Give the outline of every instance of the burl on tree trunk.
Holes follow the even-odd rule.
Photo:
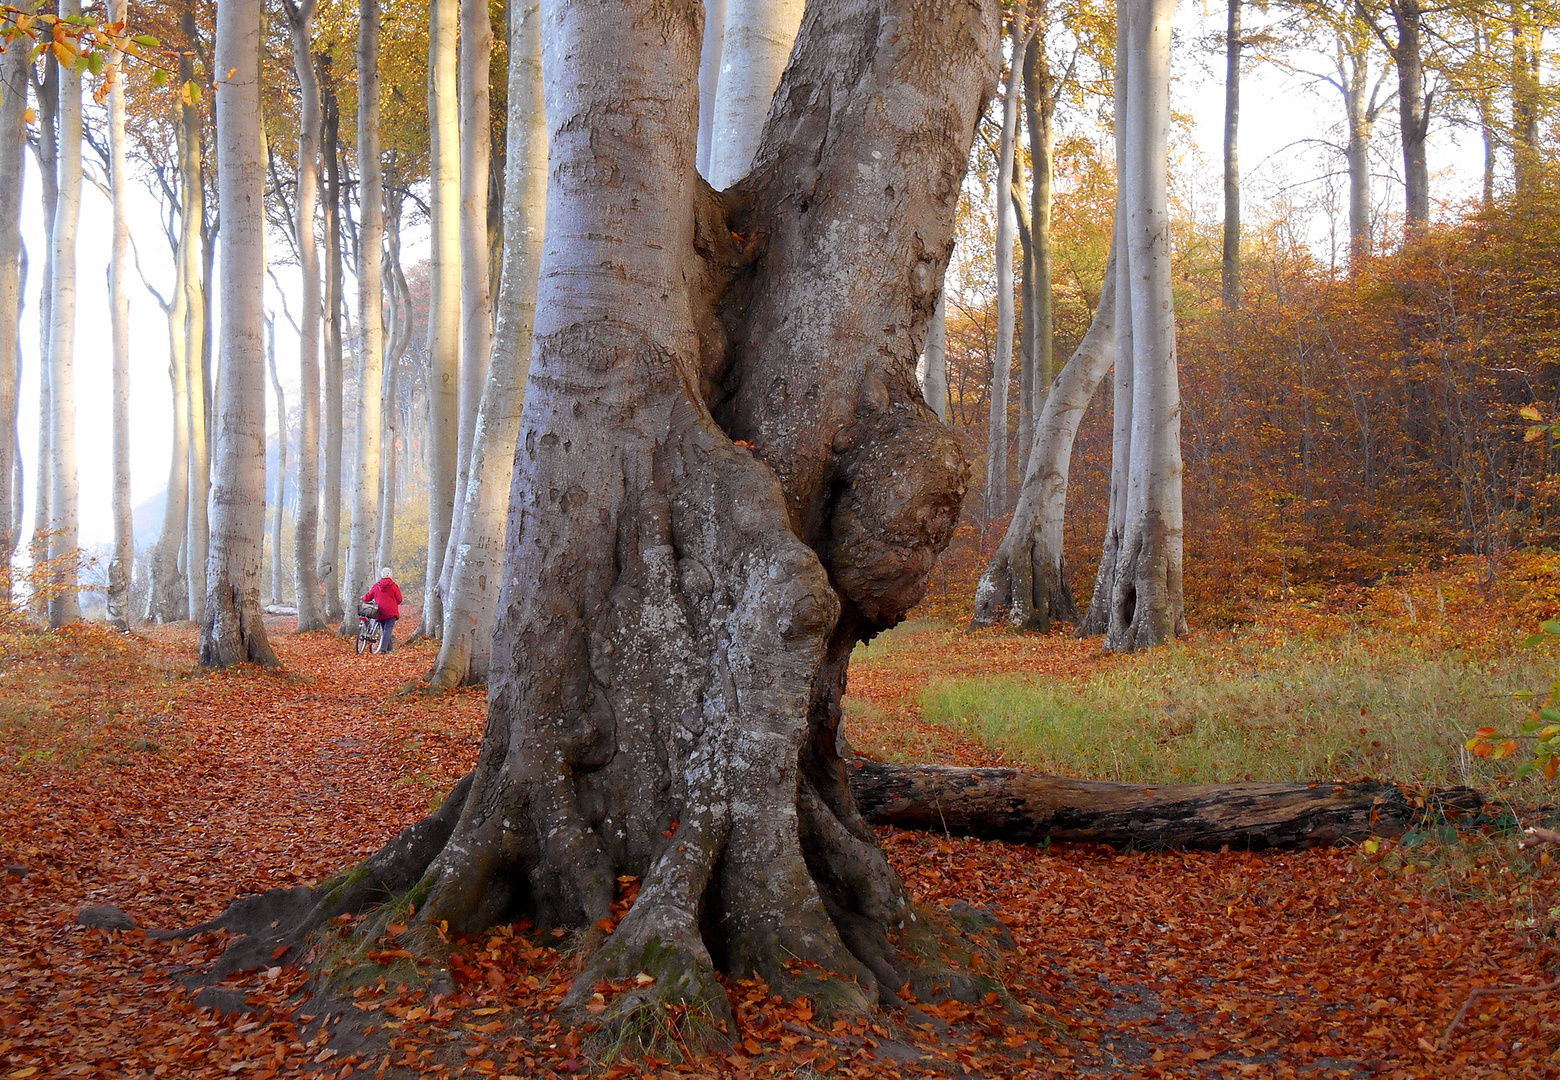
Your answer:
[[[749,178],[718,196],[694,172],[703,5],[696,0],[548,0],[543,5],[544,79],[553,153],[533,359],[517,454],[485,735],[476,766],[438,813],[411,828],[353,873],[301,898],[264,955],[337,914],[396,899],[416,907],[412,931],[475,930],[515,917],[582,930],[589,959],[570,1002],[587,1002],[598,979],[645,972],[657,980],[636,998],[623,994],[604,1020],[655,997],[726,1007],[715,973],[764,976],[782,992],[833,993],[839,1007],[892,1003],[906,982],[925,995],[961,947],[917,910],[856,807],[836,744],[846,669],[854,644],[897,623],[919,598],[964,497],[967,470],[956,442],[920,398],[913,369],[953,245],[954,213],[979,112],[995,86],[1000,5],[994,0],[840,0],[810,5]],[[620,875],[641,877],[637,902],[607,933]],[[805,982],[796,960],[848,978]]]
[[[1022,843],[1051,841],[1099,843],[1144,848],[1306,848],[1377,836],[1400,836],[1426,816],[1478,815],[1484,798],[1469,788],[1446,789],[1413,799],[1395,785],[1371,781],[1344,783],[1237,783],[1218,785],[1141,785],[1078,780],[1001,768],[964,768],[857,761],[850,771],[851,787],[862,815],[872,824]]]

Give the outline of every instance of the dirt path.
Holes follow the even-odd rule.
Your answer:
[[[461,948],[462,992],[443,1002],[376,990],[357,1006],[393,1033],[390,1057],[365,1061],[296,1026],[285,1003],[302,982],[294,968],[255,973],[232,985],[256,1012],[223,1018],[196,1006],[171,977],[212,957],[218,942],[168,943],[74,926],[81,907],[114,903],[145,927],[183,926],[212,916],[239,892],[315,881],[350,864],[426,810],[473,761],[484,715],[480,692],[435,699],[406,688],[432,665],[431,647],[360,659],[334,635],[274,636],[289,673],[193,674],[193,633],[187,626],[120,640],[96,630],[42,638],[0,628],[0,867],[0,932],[0,1080],[52,1077],[187,1077],[303,1075],[564,1075],[582,1061],[545,1014],[567,981],[567,964],[548,943],[505,933]],[[695,1076],[951,1075],[1560,1077],[1560,1031],[1552,1001],[1530,996],[1487,1005],[1445,1055],[1427,1052],[1471,984],[1540,978],[1535,957],[1503,922],[1509,908],[1428,896],[1416,881],[1383,875],[1348,851],[1283,856],[1124,854],[1092,849],[1040,849],[896,833],[884,842],[922,900],[991,907],[1012,929],[1014,994],[1043,1021],[1039,1037],[1003,1023],[995,1010],[950,1006],[938,1011],[955,1026],[947,1038],[860,1022],[822,1032],[793,1006],[770,1001],[759,984],[734,985],[744,1042]],[[850,732],[867,749],[894,745],[960,763],[992,759],[988,750],[921,721],[914,696],[931,676],[1093,662],[1076,642],[918,630],[858,656],[850,693],[877,711]],[[612,1075],[684,1075],[641,1062]]]

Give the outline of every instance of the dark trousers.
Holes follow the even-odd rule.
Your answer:
[[[380,653],[385,654],[392,651],[393,641],[393,628],[398,619],[394,618],[378,620],[382,636],[380,648]]]

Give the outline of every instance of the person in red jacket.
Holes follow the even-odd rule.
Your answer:
[[[380,578],[363,598],[364,602],[372,602],[378,607],[378,620],[382,633],[380,649],[381,654],[389,653],[392,649],[392,639],[393,627],[399,616],[399,606],[403,599],[401,591],[392,578],[390,568],[382,567]]]

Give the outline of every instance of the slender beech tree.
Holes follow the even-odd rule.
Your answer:
[[[504,225],[504,266],[499,297],[499,320],[492,348],[493,359],[473,437],[469,476],[459,522],[460,541],[452,559],[451,585],[446,598],[444,634],[431,682],[445,688],[486,679],[502,567],[504,526],[509,504],[514,456],[531,357],[531,345],[546,206],[548,145],[541,67],[540,14],[538,0],[512,0],[510,5],[508,107]]]
[[[59,194],[58,176],[59,122],[59,68],[52,51],[43,55],[42,76],[33,84],[37,107],[39,134],[34,148],[40,176],[40,195],[44,235],[44,258],[39,289],[39,412],[37,470],[35,485],[34,514],[30,552],[35,564],[47,559],[49,534],[53,523],[53,483],[51,361],[53,282],[55,274],[54,233]],[[48,619],[48,589],[36,589],[29,602],[34,614],[43,619]]]
[[[274,498],[272,503],[271,552],[271,583],[270,604],[277,605],[282,604],[283,550],[282,532],[284,519],[288,454],[288,429],[285,391],[279,376],[276,360],[275,316],[268,312],[265,317],[267,358],[277,409],[277,475]]]
[[[14,470],[19,459],[17,426],[20,329],[23,290],[22,275],[23,244],[21,214],[27,133],[25,120],[29,80],[29,40],[15,39],[0,57],[0,504],[7,516],[4,529],[0,531],[0,601],[11,601],[11,569],[18,536],[18,522],[12,520],[11,509],[16,498]]]
[[[356,52],[358,89],[357,156],[360,179],[360,216],[357,273],[359,337],[355,422],[355,444],[343,631],[356,623],[356,599],[368,591],[381,564],[376,561],[381,506],[378,487],[381,467],[385,349],[383,329],[383,297],[384,191],[380,136],[380,83],[379,76],[380,0],[359,0],[359,26]]]
[[[454,509],[443,559],[439,594],[444,611],[442,632],[450,627],[449,604],[457,549],[460,545],[468,488],[474,432],[487,381],[493,336],[493,312],[488,253],[490,249],[488,230],[489,161],[492,154],[489,78],[493,38],[487,0],[461,0],[460,66],[461,314],[461,363]]]
[[[381,411],[383,428],[379,485],[380,527],[376,567],[393,566],[396,501],[398,439],[401,415],[398,407],[399,365],[410,346],[414,330],[409,289],[400,260],[400,232],[403,206],[406,195],[404,185],[386,185],[386,210],[385,249],[388,268],[386,283],[390,297],[391,326],[385,354]]]
[[[209,231],[206,220],[201,113],[194,94],[181,93],[180,134],[181,187],[184,201],[179,249],[183,272],[186,379],[188,414],[188,469],[185,554],[185,568],[189,618],[200,618],[207,594],[205,553],[209,545],[208,504],[210,485],[210,374],[207,354],[210,266],[207,257]],[[181,27],[188,49],[180,58],[181,85],[192,85],[195,74],[193,53],[200,51],[200,34],[193,0],[188,0],[181,14]]]
[[[1054,73],[1049,63],[1044,30],[1048,7],[1043,3],[1039,9],[1040,27],[1025,54],[1023,73],[1023,96],[1031,162],[1030,236],[1025,267],[1024,297],[1029,309],[1025,316],[1026,354],[1032,368],[1023,413],[1037,418],[1055,373],[1054,353],[1053,262],[1053,198],[1055,155],[1055,115],[1064,89],[1072,78],[1076,55],[1059,78]],[[1027,469],[1027,455],[1031,446],[1034,428],[1031,422],[1028,439],[1020,438],[1021,477]]]
[[[718,190],[729,187],[750,171],[773,96],[787,63],[802,18],[805,0],[727,0],[725,7],[726,20],[722,43],[719,79],[712,114],[708,174],[710,183]]]
[[[190,618],[185,574],[180,564],[180,553],[185,544],[189,473],[189,419],[187,345],[187,295],[183,286],[185,263],[178,257],[179,245],[175,240],[175,280],[171,297],[165,298],[143,279],[149,291],[153,291],[166,316],[169,340],[169,371],[173,410],[171,451],[161,531],[151,553],[149,564],[149,590],[146,619],[155,623],[181,621]]]
[[[1334,83],[1344,97],[1346,129],[1345,157],[1348,174],[1348,193],[1350,248],[1350,273],[1357,273],[1372,250],[1370,143],[1376,121],[1391,99],[1383,93],[1389,68],[1383,64],[1375,78],[1371,77],[1371,38],[1368,30],[1357,20],[1350,20],[1339,27],[1336,43],[1335,61],[1337,77]]]
[[[1241,34],[1242,0],[1227,0],[1225,109],[1223,139],[1224,176],[1223,181],[1224,209],[1221,277],[1223,304],[1227,312],[1238,310],[1241,295],[1240,272],[1240,222],[1241,205],[1238,148],[1242,38]]]
[[[1405,231],[1410,234],[1429,223],[1429,173],[1426,153],[1431,102],[1426,86],[1424,59],[1425,9],[1420,0],[1386,0],[1384,12],[1363,0],[1355,0],[1356,10],[1392,57],[1397,75],[1397,93],[1405,198]],[[1394,31],[1389,34],[1386,23],[1389,19]]]
[[[698,138],[697,166],[700,173],[708,179],[716,96],[718,91],[727,13],[727,0],[705,0],[705,25],[699,72],[700,104],[700,122]]]
[[[517,454],[485,738],[475,767],[436,812],[328,887],[247,900],[214,924],[246,932],[217,970],[273,961],[332,917],[417,890],[405,943],[437,950],[440,930],[470,931],[516,917],[583,931],[584,966],[563,1006],[582,1015],[600,978],[649,974],[596,1018],[609,1027],[675,1000],[731,1017],[717,973],[763,976],[778,994],[826,991],[839,1010],[898,1004],[907,983],[918,997],[983,995],[997,986],[978,970],[951,971],[955,934],[931,908],[918,908],[856,809],[839,752],[840,699],[854,646],[899,621],[918,599],[954,525],[968,472],[956,442],[919,397],[913,368],[953,244],[954,218],[978,113],[994,90],[1000,5],[976,0],[931,19],[920,0],[846,0],[810,5],[741,201],[720,201],[695,174],[702,4],[697,0],[543,0],[543,67],[552,164],[532,363]],[[643,885],[633,908],[604,933],[621,875],[637,875]]]
[[[76,303],[76,244],[82,192],[82,84],[79,72],[61,69],[59,89],[59,145],[58,168],[59,194],[53,231],[54,265],[50,316],[51,466],[53,526],[48,550],[53,572],[49,601],[49,625],[56,628],[81,619],[77,578],[79,535],[74,379]],[[60,18],[80,17],[80,0],[61,0]]]
[[[1012,361],[1016,321],[1013,300],[1013,254],[1016,208],[1011,204],[1024,52],[1038,31],[1039,21],[1026,5],[1014,13],[1010,29],[1011,60],[1004,86],[996,187],[998,208],[996,236],[996,277],[998,312],[998,331],[990,386],[986,476],[982,514],[989,523],[1008,511],[1008,388]]]
[[[1080,634],[1105,632],[1107,649],[1125,651],[1162,644],[1185,632],[1182,580],[1182,526],[1180,414],[1173,300],[1171,293],[1168,202],[1169,54],[1174,0],[1134,0],[1118,7],[1117,66],[1117,220],[1125,223],[1122,246],[1117,251],[1115,301],[1121,313],[1117,333],[1111,501],[1103,551],[1090,609],[1079,627]]]
[[[430,149],[431,291],[427,333],[429,360],[427,449],[429,462],[427,571],[420,633],[435,638],[442,632],[443,612],[440,590],[444,559],[453,523],[458,466],[461,308],[460,151],[460,119],[457,92],[459,0],[429,0],[428,104]]]
[[[211,538],[206,577],[209,583],[200,638],[200,661],[204,667],[223,668],[247,661],[278,667],[263,624],[260,597],[265,510],[265,478],[264,201],[265,156],[261,101],[262,0],[219,0],[216,25],[218,210],[222,224],[223,249],[218,286],[222,313],[219,364],[221,372],[212,502]]]
[[[320,507],[321,273],[315,227],[318,192],[322,119],[318,79],[312,51],[312,28],[317,0],[284,0],[291,38],[294,71],[300,88],[299,125],[294,229],[301,274],[299,325],[300,428],[296,515],[294,525],[294,569],[298,632],[316,630],[325,627],[319,571]]]
[[[324,301],[326,340],[324,371],[324,466],[321,486],[320,561],[318,573],[324,593],[324,621],[331,623],[345,620],[339,564],[342,502],[343,429],[344,419],[344,351],[343,347],[344,277],[341,219],[342,190],[340,167],[339,113],[333,88],[324,95],[322,134],[322,158],[324,169],[325,296]]]
[[[111,502],[114,533],[113,553],[108,569],[107,612],[110,623],[120,630],[129,630],[134,548],[130,469],[130,361],[129,300],[126,287],[130,261],[130,231],[128,201],[128,166],[124,75],[122,69],[121,39],[117,37],[106,68],[112,224],[109,288],[111,344],[112,456],[113,476]],[[124,26],[127,18],[127,0],[110,0],[108,11],[109,24]]]

